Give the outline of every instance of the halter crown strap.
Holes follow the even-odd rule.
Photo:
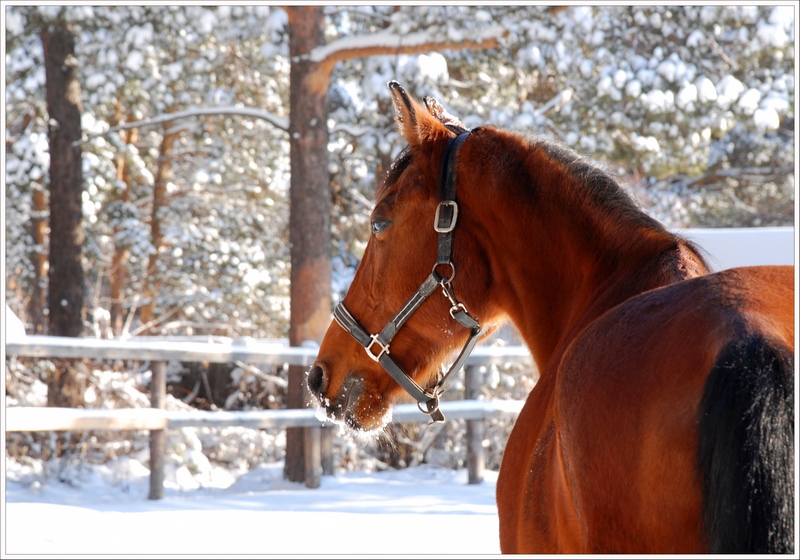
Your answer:
[[[437,257],[437,264],[451,264],[453,230],[456,224],[458,215],[458,207],[455,200],[456,182],[456,159],[458,150],[470,133],[465,132],[450,140],[445,150],[441,165],[439,186],[440,196],[440,202],[436,212],[434,228],[439,234]]]
[[[448,142],[443,156],[439,186],[441,199],[434,220],[434,229],[439,233],[438,240],[437,260],[432,271],[419,288],[378,334],[371,334],[363,328],[341,302],[334,308],[334,318],[341,327],[363,346],[370,358],[379,363],[396,382],[417,401],[423,413],[430,415],[433,423],[443,422],[445,418],[439,407],[439,397],[448,387],[453,376],[462,368],[482,333],[480,323],[469,314],[464,305],[455,299],[450,283],[456,272],[451,260],[453,231],[458,217],[458,206],[455,200],[456,178],[456,160],[458,149],[470,133],[464,132]],[[419,386],[397,363],[390,355],[390,342],[408,319],[440,285],[452,305],[450,312],[451,317],[470,330],[470,336],[461,352],[446,374],[431,388],[426,390]],[[441,265],[450,265],[450,277],[443,277],[436,270]]]

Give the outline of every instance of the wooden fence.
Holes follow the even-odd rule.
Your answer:
[[[6,341],[6,355],[40,358],[86,358],[100,360],[131,360],[151,362],[151,408],[115,409],[79,409],[36,407],[6,407],[5,431],[144,430],[150,431],[150,499],[162,499],[164,494],[164,461],[166,445],[166,429],[194,426],[222,427],[237,426],[261,429],[295,427],[317,428],[329,423],[319,420],[314,409],[295,409],[244,411],[165,411],[166,385],[166,365],[168,361],[231,363],[310,366],[316,357],[316,349],[248,339],[235,340],[231,343],[143,339],[113,340],[39,336],[27,336]],[[478,345],[465,366],[465,399],[458,401],[442,401],[441,408],[448,419],[465,419],[467,428],[467,458],[468,480],[471,485],[481,482],[485,465],[483,420],[487,418],[515,418],[522,406],[522,401],[478,400],[480,368],[494,364],[533,364],[528,349],[522,346],[492,347]],[[310,438],[306,436],[306,486],[318,487],[322,461],[318,438]],[[413,403],[394,406],[391,420],[398,423],[430,421]]]

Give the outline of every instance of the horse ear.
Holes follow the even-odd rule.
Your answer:
[[[424,96],[423,101],[426,108],[430,114],[445,125],[453,125],[461,128],[465,128],[458,118],[451,114],[434,98],[430,96]]]
[[[429,111],[425,111],[419,103],[412,99],[398,82],[392,81],[387,84],[390,89],[395,107],[395,120],[399,130],[409,144],[413,148],[424,142],[434,140],[441,137],[447,137],[451,135],[443,123]]]

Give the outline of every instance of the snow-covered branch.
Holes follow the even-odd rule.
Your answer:
[[[435,36],[428,32],[420,32],[403,35],[389,32],[382,32],[336,40],[324,46],[315,48],[306,56],[310,60],[319,64],[322,69],[329,73],[337,62],[350,59],[378,55],[411,54],[434,51],[496,48],[500,46],[500,40],[508,35],[508,31],[501,26],[487,26],[468,37],[458,36],[451,34],[443,38]]]
[[[557,94],[547,102],[540,107],[535,111],[535,115],[539,116],[539,115],[543,116],[549,113],[555,108],[565,104],[572,99],[573,90],[569,89],[565,89]]]
[[[355,137],[359,137],[369,133],[371,129],[365,127],[353,126],[343,123],[337,123],[331,130],[331,132],[342,132],[351,136]]]
[[[127,129],[154,126],[179,120],[210,115],[234,115],[263,120],[284,131],[289,131],[289,119],[256,109],[239,107],[212,107],[198,108],[164,114],[148,119],[124,124],[112,127],[103,132],[92,134],[81,140],[74,143],[76,145],[85,143],[95,138],[114,132]]]

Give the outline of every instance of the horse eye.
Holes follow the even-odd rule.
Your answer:
[[[377,235],[383,231],[389,226],[391,222],[387,220],[376,219],[371,222],[371,227],[372,235]]]

